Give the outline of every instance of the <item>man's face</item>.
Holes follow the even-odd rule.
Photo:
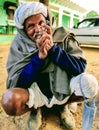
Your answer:
[[[27,18],[24,23],[26,32],[27,32],[27,35],[33,40],[35,40],[40,37],[40,34],[43,30],[44,32],[44,27],[41,25],[46,24],[46,20],[44,16],[41,14],[36,14],[38,15],[34,15]]]

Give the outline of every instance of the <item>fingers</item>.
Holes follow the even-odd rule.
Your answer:
[[[45,37],[43,38],[37,42],[37,46],[40,51],[42,50],[43,51],[45,47],[46,51],[49,51],[52,47],[54,45],[52,39],[51,41],[49,37],[49,39]]]
[[[53,46],[53,42],[51,33],[51,29],[47,24],[46,26],[44,23],[43,28],[45,28],[45,30],[43,30],[41,36],[38,36],[36,42],[36,44],[39,50],[39,58],[43,59],[47,57],[48,53],[48,52],[51,48]]]
[[[48,34],[52,35],[52,30],[50,26],[46,24],[44,24],[43,23],[42,28],[44,28],[44,29]]]
[[[43,45],[46,40],[47,39],[51,40],[51,38],[48,34],[44,33],[43,33],[41,37],[36,40],[37,44],[36,42],[37,46],[38,47],[39,47]]]
[[[44,47],[48,52],[50,50],[52,46],[50,41],[48,39],[45,41],[45,45]]]

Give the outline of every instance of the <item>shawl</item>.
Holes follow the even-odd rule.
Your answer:
[[[46,5],[45,7],[42,3],[36,2],[27,2],[29,3],[24,3],[17,8],[19,9],[16,10],[14,19],[16,24],[16,27],[20,28],[18,29],[23,29],[24,28],[23,24],[25,19],[32,15],[38,14],[41,13],[46,17],[47,17],[47,10]]]
[[[30,16],[41,13],[44,15],[47,20],[49,20],[51,26],[52,24],[52,16],[49,9],[46,6],[39,2],[26,2],[19,6],[16,11],[14,17],[15,23],[17,30],[18,33],[17,34],[12,42],[10,49],[9,55],[8,58],[6,67],[8,72],[7,84],[7,88],[14,87],[16,86],[17,81],[20,74],[20,73],[25,65],[28,64],[28,63],[33,56],[34,53],[38,51],[37,47],[36,46],[35,41],[32,41],[27,35],[24,30],[24,25],[23,27],[24,21],[24,20]]]

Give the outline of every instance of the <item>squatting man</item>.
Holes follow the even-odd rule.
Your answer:
[[[49,108],[53,107],[53,105],[61,105],[60,114],[61,121],[66,128],[71,129],[75,127],[75,120],[73,116],[72,112],[75,112],[76,104],[75,102],[83,101],[83,97],[80,88],[80,79],[83,77],[82,89],[85,95],[86,99],[94,98],[98,91],[98,84],[96,79],[93,75],[83,72],[85,71],[87,62],[79,45],[76,39],[74,34],[63,27],[52,28],[53,18],[50,11],[46,6],[41,3],[37,2],[31,2],[29,3],[25,3],[19,6],[14,14],[14,18],[17,30],[17,34],[12,42],[7,62],[7,69],[8,73],[7,84],[7,88],[2,97],[2,105],[5,111],[9,115],[14,116],[18,116],[23,114],[31,110],[31,113],[28,122],[28,130],[37,130],[40,126],[37,128],[31,123],[36,121],[35,120],[38,114],[41,113],[42,107],[45,106]]]

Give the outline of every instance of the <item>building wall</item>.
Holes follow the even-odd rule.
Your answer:
[[[74,10],[74,9],[67,7],[65,4],[64,6],[62,2],[62,4],[55,2],[58,0],[50,0],[49,5],[55,17],[56,23],[54,23],[54,25],[59,26],[63,26],[69,28],[71,28],[78,22],[83,18],[84,14],[85,13],[77,10]],[[55,14],[57,11],[57,19],[56,19],[56,15]],[[79,9],[80,11],[80,7],[78,7]]]
[[[55,27],[59,26],[63,26],[69,28],[73,27],[73,25],[75,25],[79,20],[80,22],[80,18],[81,20],[83,16],[83,12],[81,12],[77,10],[77,11],[66,6],[63,1],[61,0],[61,1],[59,4],[57,1],[59,0],[49,0],[49,7],[50,7],[53,14],[55,20],[53,26]],[[0,0],[0,20],[1,18],[0,23],[0,33],[14,33],[15,31],[15,24],[13,20],[13,16],[15,11],[19,4],[20,4],[24,1],[24,2],[29,1],[31,1],[29,0]],[[65,4],[66,2],[68,0],[65,0]],[[62,5],[61,2],[62,2],[63,2]],[[32,1],[34,0],[31,0]]]
[[[15,25],[13,19],[14,13],[18,5],[18,1],[16,0],[0,0],[0,34],[6,34],[13,33],[13,32],[15,29]]]
[[[70,16],[64,15],[62,15],[62,26],[67,27],[71,26],[70,25]]]
[[[2,20],[0,20],[0,32],[4,31],[2,32],[6,33],[6,28],[5,27],[7,25],[7,20],[6,9],[5,11],[3,7],[4,3],[4,0],[1,0],[0,3],[0,19]],[[1,26],[5,26],[4,27],[1,27]]]

